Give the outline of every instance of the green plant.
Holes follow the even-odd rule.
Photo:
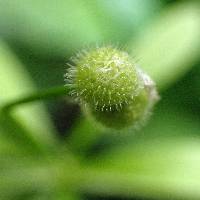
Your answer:
[[[98,120],[108,127],[119,128],[139,124],[145,120],[150,113],[153,106],[158,99],[158,95],[154,83],[149,76],[142,71],[134,62],[133,60],[126,52],[120,51],[110,46],[93,49],[87,52],[83,52],[72,59],[75,65],[75,66],[70,65],[65,76],[66,85],[63,87],[54,88],[39,92],[21,99],[5,104],[1,109],[1,113],[6,113],[14,107],[24,103],[51,98],[58,96],[70,95],[82,105],[92,115]]]
[[[4,43],[0,41],[0,195],[1,200],[46,199],[50,200],[61,199],[79,200],[84,198],[85,194],[134,198],[135,197],[161,199],[199,199],[200,195],[199,168],[200,141],[199,136],[200,125],[198,117],[199,112],[198,93],[199,29],[199,4],[194,1],[177,3],[176,5],[167,7],[160,13],[152,11],[162,5],[156,1],[118,1],[62,0],[58,3],[46,3],[32,0],[28,3],[24,0],[0,2],[0,17],[7,20],[0,20],[0,34],[7,40],[22,62],[18,60]],[[74,49],[80,49],[84,46],[94,42],[101,43],[103,39],[105,43],[116,43],[125,46],[130,55],[117,48],[110,46],[88,49],[76,55],[70,65],[65,76],[67,86],[63,86],[64,61],[74,53]],[[158,87],[162,97],[146,126],[141,126],[148,117],[158,97],[154,84],[148,75],[153,79]],[[71,102],[78,104],[82,112],[74,117]],[[53,125],[67,124],[72,120],[71,126],[57,129]],[[181,79],[191,68],[195,63],[197,70],[193,69],[193,73]],[[47,103],[50,115],[46,110],[42,100],[50,100]],[[38,90],[32,82],[32,77],[38,88],[48,88]],[[63,117],[65,113],[70,114],[69,118]],[[134,55],[140,60],[136,63]],[[52,124],[51,116],[56,120]],[[61,84],[61,87],[50,87]],[[141,27],[141,21],[145,22]]]
[[[65,76],[66,87],[70,88],[70,92],[74,99],[77,99],[80,104],[85,107],[86,111],[95,116],[96,119],[100,121],[105,125],[115,128],[122,128],[128,126],[137,124],[144,120],[149,114],[154,104],[158,98],[157,92],[155,88],[154,83],[149,76],[144,73],[127,53],[119,50],[110,46],[106,46],[86,51],[83,51],[71,60],[75,63],[69,67]]]
[[[59,188],[60,181],[64,185],[72,184],[79,188],[81,183],[85,181],[87,176],[91,172],[87,169],[81,168],[72,154],[64,149],[67,157],[66,162],[72,162],[71,166],[66,166],[65,162],[61,163],[56,157],[61,155],[57,153],[64,150],[55,149],[55,145],[51,144],[50,151],[31,136],[24,127],[17,123],[13,113],[20,105],[36,101],[71,95],[73,100],[78,100],[85,111],[91,115],[95,116],[96,120],[101,122],[103,125],[117,129],[129,126],[135,126],[143,121],[149,114],[158,97],[153,81],[137,67],[133,60],[126,52],[120,51],[110,46],[93,49],[73,59],[75,66],[71,65],[64,77],[67,85],[36,92],[18,99],[13,100],[4,104],[0,110],[0,120],[6,130],[10,132],[14,132],[14,136],[18,142],[26,152],[31,152],[31,158],[28,156],[33,162],[30,167],[28,163],[29,171],[27,175],[30,179],[32,185],[34,181],[34,171],[31,170],[33,164],[35,170],[47,170],[51,170],[54,175],[56,169],[59,169],[59,176],[56,175],[57,184],[47,186],[53,190]],[[37,164],[33,161],[38,154],[45,160],[44,166],[38,169]],[[51,182],[51,180],[45,172],[44,178],[39,177],[35,180],[41,183]],[[86,142],[87,150],[97,136],[95,137],[88,137]],[[77,146],[72,143],[68,143],[71,149]],[[60,171],[62,167],[68,172],[65,173]],[[97,127],[91,131],[97,134]],[[101,127],[99,133],[103,133]],[[13,177],[17,176],[14,171]],[[55,164],[51,163],[54,159]],[[49,161],[49,156],[52,157]],[[50,163],[49,168],[47,163]],[[80,138],[82,136],[78,134]],[[27,173],[25,170],[23,173]],[[79,174],[78,176],[74,174]],[[18,182],[15,187],[17,187]]]

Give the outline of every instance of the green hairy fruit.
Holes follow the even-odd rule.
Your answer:
[[[158,97],[154,84],[150,77],[140,70],[132,58],[126,53],[110,46],[96,48],[93,50],[87,51],[83,51],[73,58],[72,57],[73,64],[69,64],[69,67],[65,76],[66,85],[70,86],[70,93],[81,105],[86,107],[87,112],[91,113],[96,119],[107,127],[118,128],[122,128],[133,125],[140,124],[146,119]]]

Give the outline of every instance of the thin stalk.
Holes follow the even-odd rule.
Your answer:
[[[91,122],[86,119],[85,119],[80,121],[82,122],[71,132],[73,132],[72,136],[74,137],[70,138],[70,143],[73,148],[73,150],[86,153],[92,145],[98,138],[97,134],[98,135],[102,135],[99,133],[103,133],[101,128],[96,128],[98,127],[95,123],[95,125]],[[0,112],[7,120],[11,118],[8,118],[10,111],[11,111],[15,108],[23,104],[35,102],[34,101],[46,100],[49,99],[68,95],[69,90],[70,89],[65,86],[59,86],[61,87],[57,87],[39,91],[36,92],[23,97],[9,102],[3,105],[0,109]],[[26,141],[28,140],[32,141],[33,145],[30,146],[37,146],[33,144],[37,143],[30,137],[30,134],[26,134],[24,131],[24,136]],[[14,126],[13,122],[14,121],[10,122],[13,124],[11,127]],[[0,120],[2,118],[0,114],[0,116]]]
[[[0,109],[0,118],[1,128],[3,128],[4,132],[9,132],[9,134],[5,134],[11,139],[14,139],[20,144],[29,151],[34,152],[44,152],[44,150],[41,144],[39,144],[23,126],[23,125],[17,122],[13,117],[11,111],[15,108],[23,104],[30,103],[35,102],[33,101],[45,100],[58,97],[63,96],[68,94],[68,91],[66,87],[62,86],[58,87],[57,87],[39,91],[36,91],[36,92],[17,99],[16,99],[4,104]]]
[[[71,134],[69,138],[68,139],[68,143],[70,147],[73,151],[79,155],[83,156],[83,157],[88,155],[88,154],[94,146],[97,143],[101,136],[105,134],[105,130],[100,126],[94,120],[90,119],[89,120],[87,116],[82,116],[71,131]]]
[[[0,108],[1,112],[6,113],[13,109],[14,108],[22,104],[28,103],[41,100],[44,100],[57,97],[63,96],[68,94],[68,92],[67,87],[61,86],[57,87],[44,90],[38,91],[36,91],[36,92],[26,96],[12,101],[7,103]]]

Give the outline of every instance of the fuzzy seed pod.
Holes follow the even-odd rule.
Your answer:
[[[116,128],[121,128],[137,124],[145,119],[151,109],[156,101],[158,96],[152,80],[138,68],[131,57],[126,53],[110,46],[102,47],[89,51],[84,51],[80,53],[74,58],[72,60],[74,64],[69,67],[65,76],[66,83],[71,89],[71,95],[83,105],[86,105],[87,110],[99,121],[106,126]]]

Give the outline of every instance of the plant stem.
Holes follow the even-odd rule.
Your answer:
[[[79,155],[83,156],[87,156],[88,154],[100,138],[101,136],[105,134],[105,130],[100,126],[94,120],[90,119],[89,120],[87,116],[82,116],[71,131],[71,134],[69,138],[68,139],[68,143],[70,147],[73,151]]]
[[[18,141],[21,146],[27,147],[27,151],[36,152],[43,152],[43,147],[36,141],[35,140],[27,130],[13,118],[10,111],[11,111],[18,106],[26,103],[30,103],[36,101],[59,97],[62,96],[67,95],[69,90],[65,87],[63,86],[59,86],[61,87],[57,87],[43,90],[37,91],[36,92],[22,97],[11,101],[6,103],[0,107],[0,121],[5,132],[8,131],[12,134],[11,138],[15,138],[15,141]],[[10,137],[10,134],[7,135]]]
[[[4,112],[8,112],[14,108],[22,104],[33,102],[35,101],[48,99],[63,96],[68,94],[68,92],[67,87],[61,86],[57,87],[44,90],[38,91],[34,93],[18,99],[12,101],[7,103],[3,106],[2,106],[0,110],[4,113]]]

